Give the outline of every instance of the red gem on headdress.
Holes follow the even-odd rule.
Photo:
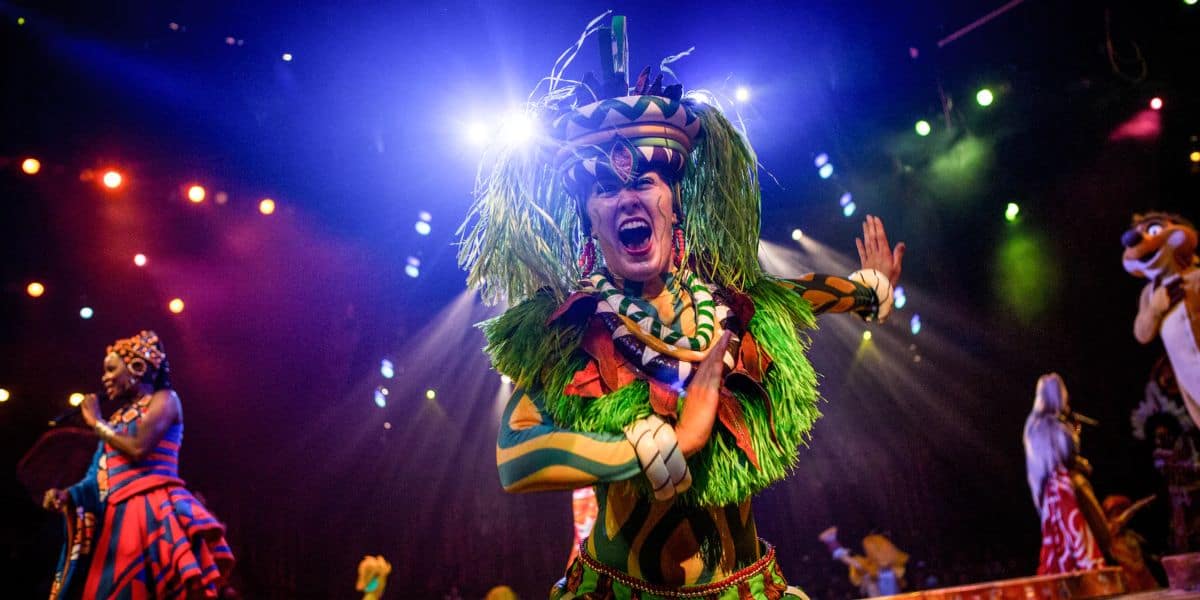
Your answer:
[[[621,144],[617,144],[613,149],[610,154],[609,160],[612,170],[621,181],[628,181],[632,178],[633,168],[633,157],[629,148]]]

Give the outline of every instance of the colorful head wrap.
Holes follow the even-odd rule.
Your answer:
[[[117,354],[127,366],[135,359],[140,359],[144,361],[155,370],[160,369],[166,360],[166,356],[158,336],[153,331],[143,330],[136,335],[129,338],[119,339],[107,347],[106,354]]]
[[[631,88],[628,75],[628,48],[624,17],[614,16],[609,27],[598,25],[607,13],[591,23],[577,44],[562,55],[548,79],[546,95],[527,104],[526,114],[541,126],[540,148],[500,142],[486,151],[475,189],[475,203],[461,229],[459,264],[468,270],[468,285],[479,288],[484,301],[517,302],[547,289],[561,300],[578,288],[581,275],[577,259],[586,237],[577,202],[585,184],[605,176],[624,181],[649,170],[658,170],[676,185],[688,255],[684,258],[706,282],[739,290],[754,284],[762,274],[758,259],[760,193],[756,158],[747,141],[715,105],[684,96],[681,84],[663,85],[661,73],[651,81],[649,68],[643,70]],[[563,73],[589,34],[600,37],[601,77],[589,73],[580,81],[565,80]]]

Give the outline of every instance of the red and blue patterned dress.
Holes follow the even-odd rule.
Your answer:
[[[67,537],[51,591],[51,600],[71,598],[120,599],[217,597],[221,583],[233,566],[234,558],[224,538],[224,528],[186,488],[178,475],[178,456],[183,430],[181,422],[171,426],[156,447],[143,459],[135,462],[106,442],[101,442],[85,478],[67,490],[71,498],[65,514]],[[116,433],[135,437],[152,398],[147,395],[117,412],[109,421]]]

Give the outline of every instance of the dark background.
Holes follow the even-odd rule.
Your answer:
[[[469,599],[502,582],[535,599],[561,574],[571,537],[568,493],[507,496],[498,487],[493,452],[501,384],[478,350],[483,340],[470,324],[493,313],[467,295],[454,259],[455,229],[467,211],[480,150],[464,140],[469,122],[494,123],[514,106],[606,4],[553,2],[342,3],[0,3],[0,385],[14,396],[1,406],[0,577],[14,597],[38,597],[47,589],[61,537],[56,517],[42,512],[14,477],[17,463],[75,391],[96,390],[105,343],[153,327],[164,338],[188,419],[182,474],[226,523],[239,561],[235,583],[250,598],[351,598],[355,564],[364,553],[384,554],[394,566],[389,598],[439,597],[455,585]],[[739,84],[752,90],[749,102],[737,103],[764,168],[764,240],[799,252],[787,260],[795,271],[848,267],[862,214],[881,215],[893,239],[910,245],[903,277],[909,303],[866,344],[852,317],[826,316],[811,353],[828,402],[795,474],[756,500],[761,535],[778,546],[787,577],[819,599],[849,594],[844,572],[814,537],[837,523],[850,547],[870,531],[886,532],[912,556],[910,583],[943,585],[1033,574],[1039,545],[1038,520],[1025,483],[1020,435],[1039,373],[1062,372],[1077,408],[1102,422],[1083,434],[1098,493],[1144,494],[1156,488],[1146,449],[1133,439],[1128,421],[1162,345],[1139,346],[1130,334],[1140,283],[1121,270],[1119,238],[1134,211],[1161,207],[1196,219],[1196,168],[1200,8],[1178,2],[1025,2],[939,50],[937,42],[1004,3],[992,2],[612,3],[629,21],[633,64],[651,64],[694,45],[695,52],[672,66],[685,85],[730,96]],[[1156,545],[1165,535],[1165,510],[1159,505],[1133,522]],[[81,174],[113,166],[127,175],[123,188],[108,192]],[[1153,125],[1144,138],[1113,139],[1113,132],[1135,117]],[[205,184],[210,198],[194,206],[180,194],[190,181]],[[595,67],[594,41],[589,40],[568,76]],[[823,181],[812,164],[827,152],[837,172]],[[19,170],[26,156],[39,157],[43,171],[30,178]],[[858,212],[845,219],[837,198],[851,190]],[[262,197],[275,198],[280,210],[266,218],[254,209]],[[385,381],[378,367],[385,356],[397,363],[397,379]],[[421,210],[432,214],[430,236],[413,231]],[[986,84],[997,101],[983,109],[972,98]],[[1002,218],[1008,201],[1021,204],[1017,223]],[[371,399],[380,384],[391,391],[384,409]],[[928,138],[912,133],[921,117],[934,125]],[[36,279],[47,294],[34,300],[23,290]],[[165,310],[173,296],[187,302],[180,316]],[[420,277],[405,276],[409,256],[420,260]],[[798,247],[789,237],[797,226],[812,240]],[[1166,102],[1158,114],[1145,111],[1156,94]],[[919,312],[924,328],[914,337],[908,323]],[[131,264],[137,251],[150,256],[145,269]]]

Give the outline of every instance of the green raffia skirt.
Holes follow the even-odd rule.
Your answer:
[[[674,587],[651,584],[600,563],[586,553],[586,539],[580,550],[580,554],[568,568],[566,577],[551,589],[550,600],[661,600],[684,599],[713,600],[752,600],[809,599],[797,588],[788,586],[775,560],[774,547],[761,541],[766,552],[756,562],[720,581],[702,585]]]

